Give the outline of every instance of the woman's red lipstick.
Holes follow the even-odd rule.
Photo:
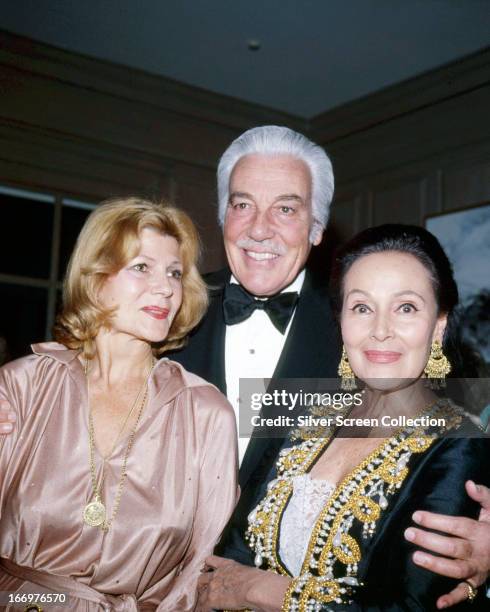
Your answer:
[[[402,353],[391,351],[386,351],[368,350],[364,352],[368,360],[374,363],[391,363],[395,362],[400,359]]]
[[[169,313],[169,309],[166,309],[154,306],[151,306],[141,309],[145,312],[154,318],[160,320],[165,319],[167,318]]]

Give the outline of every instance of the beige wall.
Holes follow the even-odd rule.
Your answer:
[[[250,126],[268,123],[284,124],[309,134],[312,139],[324,145],[332,156],[337,182],[330,235],[342,239],[369,225],[392,221],[423,223],[426,215],[472,206],[490,198],[490,50],[329,112],[308,121],[133,70],[70,53],[0,31],[0,183],[60,194],[95,202],[112,195],[135,194],[167,197],[189,211],[200,229],[206,248],[204,271],[217,268],[224,262],[220,234],[215,221],[215,166],[220,154],[233,138]]]

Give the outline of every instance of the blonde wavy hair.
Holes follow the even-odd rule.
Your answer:
[[[63,308],[54,328],[54,338],[69,348],[81,350],[87,359],[91,359],[95,352],[95,338],[101,327],[109,327],[114,309],[108,310],[102,306],[98,298],[99,291],[109,276],[116,273],[139,253],[141,231],[145,228],[151,228],[163,234],[174,237],[179,244],[183,270],[182,283],[183,295],[181,308],[173,321],[168,335],[162,343],[152,346],[155,355],[183,346],[186,335],[199,322],[206,310],[208,303],[206,286],[197,269],[197,262],[200,252],[199,236],[195,227],[188,215],[175,207],[131,197],[106,200],[90,214],[81,231],[69,262],[63,288]]]

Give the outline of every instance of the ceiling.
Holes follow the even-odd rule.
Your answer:
[[[62,48],[162,75],[189,84],[307,118],[454,60],[490,45],[490,0],[40,0],[3,0],[0,4],[0,27]],[[251,52],[246,44],[251,38],[260,41],[260,50]]]

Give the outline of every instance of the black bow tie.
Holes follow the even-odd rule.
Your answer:
[[[223,303],[224,320],[227,325],[231,325],[239,323],[250,317],[254,310],[259,309],[264,310],[268,315],[272,323],[281,334],[284,334],[297,302],[298,298],[298,292],[285,292],[263,300],[255,298],[250,294],[240,285],[234,283],[226,285]]]

